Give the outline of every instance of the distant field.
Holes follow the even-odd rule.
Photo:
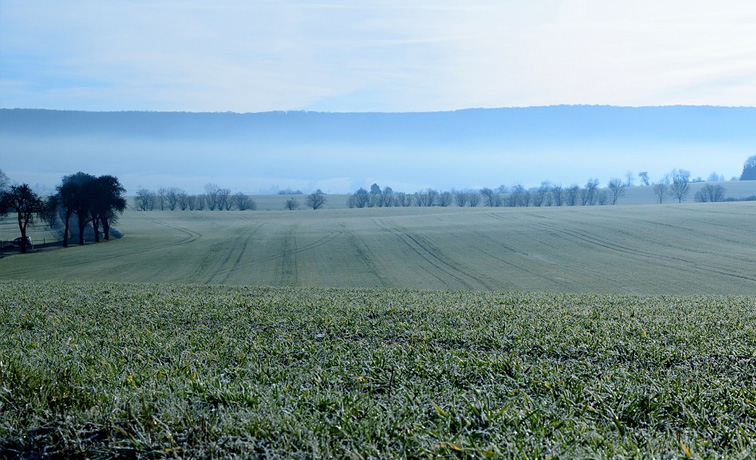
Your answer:
[[[752,458],[756,448],[756,302],[755,296],[629,296],[375,289],[323,289],[10,281],[0,279],[0,458],[505,458]],[[187,232],[187,241],[199,236]]]
[[[116,227],[125,235],[119,240],[57,250],[43,250],[27,255],[13,255],[0,259],[1,279],[108,281],[319,287],[370,287],[648,294],[751,294],[756,293],[756,203],[673,203],[661,205],[540,208],[403,208],[279,211],[125,212]]]

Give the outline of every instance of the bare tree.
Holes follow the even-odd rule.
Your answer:
[[[200,211],[204,210],[207,202],[207,199],[205,194],[200,194],[195,196],[194,205],[196,210]]]
[[[253,200],[247,195],[242,192],[239,192],[234,195],[232,200],[235,205],[239,211],[252,210],[256,210],[257,207],[255,201]]]
[[[544,201],[543,206],[552,206],[553,202],[552,187],[550,181],[543,181],[539,189],[539,193],[542,193],[544,196]]]
[[[226,188],[218,188],[218,210],[224,210],[229,211],[233,205],[231,198],[230,200],[231,194],[231,190]]]
[[[564,195],[565,201],[566,206],[577,206],[581,190],[579,186],[574,184],[567,188]]]
[[[376,183],[371,185],[369,194],[368,207],[379,207],[383,206],[383,201],[382,192],[380,186]]]
[[[598,204],[603,206],[607,204],[609,198],[607,193],[606,190],[599,190],[597,193],[598,199],[597,197]]]
[[[219,205],[219,192],[220,188],[217,184],[211,183],[205,184],[205,202],[209,210],[215,210]]]
[[[621,179],[617,178],[612,178],[608,184],[609,189],[611,193],[611,204],[615,205],[619,198],[624,195],[625,191],[626,183],[623,183]]]
[[[626,174],[626,179],[625,186],[628,187],[633,187],[634,175],[631,171],[627,171]]]
[[[514,207],[529,207],[531,200],[531,195],[529,191],[522,185],[518,184],[512,188],[509,197],[509,206]]]
[[[663,182],[659,182],[653,186],[653,190],[656,197],[658,203],[662,204],[669,193],[668,184]]]
[[[190,196],[184,190],[178,189],[176,194],[177,204],[180,210],[185,211],[190,207]]]
[[[725,197],[725,189],[720,185],[707,184],[695,194],[695,201],[700,202],[720,202],[724,201]]]
[[[478,192],[474,191],[470,191],[469,194],[468,199],[470,207],[476,207],[480,204],[481,196]]]
[[[137,191],[136,199],[135,197],[136,208],[141,211],[151,211],[154,209],[157,198],[155,192],[143,188]]]
[[[394,203],[393,196],[393,190],[390,186],[385,186],[381,194],[381,206],[387,207],[391,207]]]
[[[445,191],[438,194],[437,202],[440,207],[447,207],[451,205],[453,201],[453,196],[450,192],[446,191]]]
[[[482,196],[485,206],[492,207],[500,206],[501,202],[500,195],[493,190],[487,187],[480,190],[480,195]]]
[[[182,190],[174,187],[169,189],[165,191],[165,201],[167,206],[169,210],[174,211],[178,205],[179,195],[182,191]]]
[[[454,199],[455,204],[460,207],[464,207],[468,205],[469,199],[469,193],[465,191],[453,191]]]
[[[197,209],[197,195],[190,195],[187,198],[187,202],[188,208],[191,212]]]
[[[589,179],[585,187],[580,191],[580,197],[582,206],[591,205],[595,205],[598,199],[598,189],[599,181],[596,179]]]
[[[412,204],[412,195],[404,192],[395,193],[394,201],[396,206],[405,207],[410,207]]]
[[[643,186],[649,186],[650,184],[649,175],[648,177],[648,172],[644,171],[642,171],[638,173],[638,177],[639,177]]]
[[[306,200],[307,206],[312,208],[314,210],[320,209],[325,205],[326,201],[326,197],[324,193],[318,188],[316,191],[307,196]]]
[[[286,200],[284,207],[289,210],[295,210],[299,208],[299,203],[297,199],[293,197],[290,197],[290,198]]]
[[[161,211],[164,211],[166,206],[168,190],[164,188],[159,188],[161,189],[158,189],[156,197],[157,201],[157,205]]]
[[[553,201],[554,206],[562,206],[564,202],[564,188],[560,185],[555,185],[551,187],[551,194]]]
[[[551,204],[550,184],[544,180],[541,185],[541,186],[530,191],[532,199],[533,206],[537,207],[546,206],[550,206]]]
[[[348,205],[351,208],[363,208],[367,206],[369,202],[370,198],[368,192],[364,188],[360,188],[353,194],[349,196]]]
[[[680,169],[678,170],[673,170],[671,174],[672,178],[672,183],[670,189],[673,196],[678,199],[679,204],[683,201],[690,191],[690,171]]]
[[[420,207],[430,207],[435,205],[437,200],[438,192],[431,188],[426,188],[428,189],[421,190],[415,193],[415,204]]]
[[[40,218],[44,220],[46,224],[50,229],[54,229],[57,224],[60,214],[61,207],[60,204],[60,197],[57,195],[53,195],[46,198],[43,203],[43,209],[39,216]]]

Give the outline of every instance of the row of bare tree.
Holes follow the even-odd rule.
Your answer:
[[[156,191],[141,188],[136,194],[136,206],[139,211],[166,210],[202,210],[206,209],[213,210],[230,210],[235,209],[243,211],[256,209],[256,203],[247,195],[241,192],[234,194],[227,188],[221,188],[216,183],[205,184],[205,194],[191,195],[179,188],[161,188]]]
[[[598,179],[590,179],[583,187],[576,185],[565,187],[545,181],[538,187],[528,189],[521,185],[511,187],[501,186],[495,189],[485,188],[478,190],[440,191],[430,188],[424,189],[412,194],[396,192],[390,187],[382,188],[374,183],[369,190],[361,188],[349,196],[347,205],[352,208],[379,207],[403,207],[416,206],[420,207],[437,206],[443,207],[455,205],[461,207],[482,205],[492,207],[508,206],[519,207],[615,205],[624,194],[632,182],[613,177],[608,183],[606,188],[600,188]],[[690,171],[675,169],[652,187],[658,203],[663,203],[668,197],[683,202],[690,192]],[[725,201],[723,186],[707,184],[695,197],[696,201]],[[650,185],[646,173],[642,173],[646,179],[644,183]]]

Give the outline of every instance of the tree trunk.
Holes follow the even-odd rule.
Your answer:
[[[109,240],[109,232],[110,228],[108,219],[106,218],[102,218],[101,221],[103,229],[104,237],[105,240]]]
[[[84,233],[86,225],[86,218],[83,216],[77,215],[77,217],[79,228],[79,245],[84,245]]]
[[[21,240],[21,249],[22,253],[27,253],[26,231],[26,227],[27,226],[22,223],[22,215],[20,211],[18,214],[18,219],[19,231],[20,229],[22,239]]]
[[[96,243],[99,243],[100,238],[99,237],[99,220],[100,220],[98,216],[94,216],[91,221],[93,229],[94,235],[94,239]]]
[[[64,232],[63,239],[63,247],[68,247],[69,227],[69,220],[72,214],[68,211],[66,211],[65,216]]]

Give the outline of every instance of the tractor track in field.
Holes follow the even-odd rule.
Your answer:
[[[564,287],[569,290],[572,283],[565,280],[560,280],[550,276],[546,275],[541,271],[528,268],[522,264],[518,264],[509,260],[504,257],[497,256],[488,251],[483,247],[477,249],[487,256],[509,267],[513,267],[516,271],[527,273],[533,277],[542,279],[551,283],[555,283]],[[518,257],[518,259],[539,260],[543,263],[553,265],[556,263],[547,261],[542,259],[538,259],[532,255],[519,250],[515,247],[496,240],[490,236],[483,232],[474,232],[480,239],[489,241],[491,245],[505,249]]]
[[[696,271],[702,273],[711,273],[728,277],[750,281],[756,281],[756,277],[750,276],[743,274],[730,272],[711,267],[712,268],[702,266],[691,260],[677,256],[659,254],[659,253],[646,250],[640,250],[636,248],[614,242],[605,238],[601,238],[588,231],[570,230],[563,228],[544,222],[539,222],[538,225],[543,228],[559,233],[577,241],[582,242],[590,247],[599,247],[607,250],[657,263],[679,263],[683,265],[686,270]]]
[[[241,245],[236,244],[232,244],[222,261],[219,264],[219,270],[215,273],[211,274],[205,282],[205,284],[215,284],[214,280],[220,276],[222,276],[222,278],[218,284],[225,284],[231,276],[240,266],[243,258],[251,239],[256,235],[259,229],[263,227],[263,224],[259,224],[250,230],[243,239]],[[231,266],[227,266],[234,256],[237,255]]]
[[[278,284],[283,286],[288,285],[293,286],[297,284],[298,276],[297,257],[298,251],[297,247],[296,226],[292,226],[285,236],[283,242],[283,248],[280,259],[281,261],[281,265]]]
[[[349,244],[352,246],[362,262],[379,282],[382,287],[388,287],[392,286],[391,281],[381,274],[381,271],[376,266],[376,262],[377,258],[371,248],[359,234],[348,230],[344,230],[343,233],[349,241]],[[342,223],[342,228],[345,226]]]
[[[375,219],[376,224],[391,234],[424,261],[429,264],[448,277],[447,280],[433,271],[425,269],[425,271],[444,284],[448,286],[448,278],[450,278],[456,281],[467,289],[475,289],[475,285],[479,285],[488,290],[494,289],[494,286],[460,269],[457,263],[444,256],[442,251],[437,248],[428,239],[422,237],[396,225],[391,225],[379,219]]]
[[[297,254],[312,250],[322,246],[341,236],[345,232],[340,231],[336,232],[332,232],[325,236],[317,240],[307,244],[293,248],[286,247],[284,250],[279,253],[269,255],[255,259],[254,259],[253,263],[262,262],[266,262],[279,259],[283,256],[288,256],[292,254]],[[292,236],[293,238],[293,230],[291,230],[287,233],[287,237]]]

